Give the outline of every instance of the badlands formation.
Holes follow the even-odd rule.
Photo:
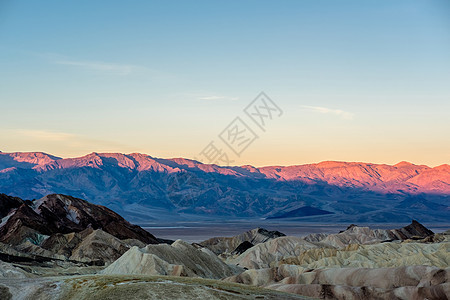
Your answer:
[[[436,234],[416,221],[400,229],[375,229],[350,225],[346,230],[332,234],[311,234],[304,237],[287,236],[280,232],[257,228],[232,237],[216,237],[202,242],[190,244],[181,240],[171,241],[159,239],[137,226],[129,223],[109,209],[69,196],[53,194],[38,200],[29,201],[1,194],[0,199],[0,299],[293,299],[448,299],[450,295],[450,232]]]

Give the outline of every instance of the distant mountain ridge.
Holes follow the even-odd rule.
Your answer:
[[[162,159],[139,153],[124,154],[116,153],[93,153],[80,157],[64,159],[41,152],[18,152],[14,153],[0,153],[0,192],[29,199],[38,198],[54,193],[68,194],[116,209],[125,215],[143,218],[156,216],[155,209],[177,215],[229,215],[239,217],[268,217],[309,206],[331,212],[336,216],[322,216],[328,218],[337,218],[344,215],[349,216],[355,213],[367,215],[369,221],[396,219],[387,209],[378,218],[370,213],[383,208],[397,207],[397,211],[418,209],[425,207],[432,211],[434,206],[443,208],[438,214],[448,213],[448,201],[450,193],[450,166],[446,164],[433,168],[404,162],[393,165],[351,162],[339,162],[329,161],[313,164],[290,166],[271,166],[258,168],[251,166],[235,166],[225,167],[207,164],[184,158]],[[426,203],[420,206],[399,204],[406,199],[411,203]],[[377,198],[378,207],[370,203]],[[417,216],[409,215],[405,220]]]
[[[272,178],[278,180],[319,180],[339,186],[354,186],[365,187],[372,190],[380,190],[392,192],[396,188],[402,188],[406,191],[413,192],[427,192],[450,193],[450,165],[445,164],[432,168],[425,165],[417,165],[404,161],[394,165],[351,162],[326,161],[315,164],[309,164],[289,166],[270,166],[258,168],[249,165],[239,166],[223,167],[211,164],[203,164],[197,161],[183,158],[162,159],[139,153],[124,154],[116,153],[92,153],[81,157],[71,158],[61,158],[41,152],[22,152],[6,153],[0,152],[0,171],[16,167],[36,170],[41,172],[50,170],[80,167],[87,167],[100,168],[104,166],[115,166],[139,171],[180,172],[185,169],[190,168],[198,169],[207,172],[214,172],[224,175],[244,176],[260,178]]]

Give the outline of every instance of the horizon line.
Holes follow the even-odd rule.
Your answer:
[[[59,156],[42,151],[21,151],[5,152],[0,150],[0,154],[9,154],[28,153],[26,154],[38,153],[50,156],[56,158],[56,160],[63,159],[72,159],[79,158],[95,154],[99,155],[104,154],[114,154],[125,155],[139,154],[148,156],[155,159],[173,160],[174,159],[184,159],[192,161],[199,163],[203,165],[211,165],[226,168],[239,167],[243,167],[248,166],[256,168],[277,167],[289,167],[311,165],[317,165],[323,163],[342,163],[365,164],[396,166],[405,163],[411,165],[424,167],[433,168],[444,166],[449,166],[449,163],[445,163],[434,166],[430,166],[425,164],[418,164],[411,162],[403,160],[394,164],[357,161],[330,160],[322,160],[324,161],[287,165],[273,165],[255,166],[250,164],[234,165],[221,165],[210,163],[205,163],[198,160],[192,158],[182,157],[172,157],[168,158],[160,157],[156,157],[146,153],[138,152],[123,153],[121,152],[98,152],[94,151],[80,156],[69,157]]]

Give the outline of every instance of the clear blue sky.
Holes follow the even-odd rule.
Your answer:
[[[225,148],[216,136],[237,116],[244,116],[242,110],[260,91],[264,91],[283,109],[284,114],[269,124],[265,133],[258,131],[259,138],[239,157],[233,157],[237,164],[272,165],[298,164],[326,160],[337,160],[394,163],[403,160],[432,166],[450,162],[450,1],[107,1],[14,1],[2,0],[0,7],[0,151],[43,151],[65,157],[82,155],[91,152],[142,152],[161,157],[195,157],[212,139]]]

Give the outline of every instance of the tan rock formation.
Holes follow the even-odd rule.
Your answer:
[[[240,244],[246,241],[254,245],[268,241],[268,240],[283,236],[286,236],[282,233],[277,231],[269,231],[262,228],[256,228],[232,237],[217,237],[209,239],[200,243],[200,245],[206,247],[216,254],[230,253],[236,249]]]
[[[1,261],[0,262],[0,279],[20,278],[24,278],[28,277],[27,273],[23,271],[23,270],[12,265],[12,264]]]
[[[227,277],[243,271],[240,267],[228,265],[222,261],[212,252],[204,248],[198,249],[182,240],[178,240],[171,245],[164,244],[154,245],[149,245],[143,248],[133,247],[112,264],[102,271],[102,274],[128,274],[151,275],[166,275],[195,277],[212,278],[217,279]]]
[[[266,268],[278,265],[278,261],[291,257],[299,256],[300,254],[309,249],[317,248],[318,246],[298,237],[280,237],[257,245],[249,249],[237,257],[226,260],[230,263],[238,265],[245,268],[254,269]]]
[[[446,299],[450,291],[450,268],[444,269],[426,266],[413,266],[394,268],[337,268],[313,270],[291,265],[280,265],[279,267],[255,270],[248,270],[240,274],[224,279],[227,281],[267,287],[268,288],[320,299],[428,299]]]
[[[429,244],[412,242],[411,243],[399,242],[381,243],[373,245],[358,245],[356,244],[350,245],[343,249],[337,249],[317,248],[306,250],[298,256],[285,259],[280,263],[294,264],[299,265],[305,268],[310,268],[314,269],[318,268],[341,267],[367,267],[371,268],[390,267],[395,267],[417,265],[422,265],[435,266],[444,268],[450,266],[450,242],[445,242]]]
[[[325,234],[321,233],[317,234],[311,234],[305,237],[306,241],[320,243],[331,246],[341,248],[351,244],[372,244],[384,241],[400,240],[404,240],[413,238],[418,239],[425,238],[433,235],[434,233],[415,220],[413,220],[411,224],[402,228],[389,230],[383,229],[372,229],[368,227],[361,227],[354,225],[349,226],[346,230],[337,234]]]

